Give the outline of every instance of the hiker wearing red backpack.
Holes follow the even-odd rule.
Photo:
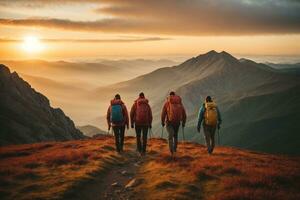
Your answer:
[[[181,123],[183,128],[184,128],[186,121],[186,112],[184,107],[182,103],[181,97],[177,95],[175,95],[175,92],[170,92],[170,94],[165,103],[162,110],[161,117],[161,123],[163,127],[164,127],[166,123],[166,128],[168,132],[168,137],[169,149],[172,156],[175,156],[177,148],[178,134],[178,133],[180,125]]]
[[[200,134],[201,124],[203,120],[203,127],[207,148],[208,153],[210,154],[213,152],[215,145],[215,132],[217,128],[220,129],[220,126],[222,122],[221,115],[217,106],[210,96],[207,96],[205,101],[199,111],[197,129]]]
[[[134,101],[134,105],[133,103],[130,113],[131,123],[131,128],[135,128],[136,133],[137,145],[137,149],[141,155],[145,155],[146,152],[147,140],[148,129],[151,129],[152,123],[152,113],[151,108],[148,102],[148,99],[145,98],[144,93],[141,92],[138,99]],[[141,139],[141,132],[142,134],[142,142]]]
[[[129,128],[129,122],[128,111],[119,94],[116,94],[114,99],[110,101],[110,105],[107,111],[107,115],[106,117],[108,125],[108,130],[110,130],[112,126],[115,138],[116,151],[119,153],[123,152],[124,137],[125,131],[125,127],[126,125],[128,130]]]

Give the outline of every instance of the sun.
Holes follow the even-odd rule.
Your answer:
[[[27,36],[25,37],[24,37],[22,45],[22,49],[27,52],[30,53],[37,53],[43,50],[43,45],[38,37],[34,36]]]

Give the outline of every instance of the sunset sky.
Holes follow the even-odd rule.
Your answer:
[[[45,59],[100,58],[111,57],[115,58],[138,57],[151,57],[160,58],[176,56],[193,56],[214,49],[218,51],[224,50],[237,55],[267,55],[300,56],[300,1],[293,0],[183,0],[73,0],[0,0],[0,59],[28,59],[32,58]]]

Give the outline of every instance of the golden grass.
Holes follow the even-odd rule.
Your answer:
[[[207,199],[212,200],[267,199],[300,199],[300,161],[299,157],[278,156],[225,147],[217,147],[213,155],[208,155],[205,146],[191,143],[179,144],[177,157],[174,161],[169,155],[167,145],[164,140],[152,140],[150,144],[154,150],[149,156],[148,161],[140,170],[139,175],[147,184],[141,185],[135,190],[136,194],[141,193],[149,199]]]
[[[132,189],[133,199],[196,199],[219,200],[235,200],[244,199],[248,200],[279,199],[295,200],[300,198],[300,158],[266,154],[226,147],[217,147],[213,155],[208,155],[205,146],[192,143],[179,143],[177,156],[175,160],[170,157],[166,140],[152,139],[148,144],[148,152],[137,172],[136,178],[142,180],[141,184]],[[80,182],[91,179],[98,173],[110,169],[108,166],[122,161],[123,157],[114,152],[114,140],[110,137],[102,137],[104,138],[75,141],[8,146],[0,148],[0,199],[53,199],[62,198],[77,185],[76,191],[80,192]],[[135,138],[126,137],[126,147],[135,143]],[[101,176],[105,176],[104,172]]]
[[[15,145],[4,147],[0,147],[0,197],[10,199],[53,199],[60,198],[69,190],[76,184],[82,180],[92,178],[93,173],[101,171],[104,166],[106,161],[118,156],[114,151],[114,140],[110,137],[105,137],[99,139],[62,142],[54,142],[34,144]]]

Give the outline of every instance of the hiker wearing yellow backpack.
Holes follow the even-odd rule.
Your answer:
[[[163,128],[166,124],[166,128],[168,133],[168,137],[169,149],[172,156],[175,156],[177,148],[178,134],[178,133],[180,125],[181,123],[183,128],[184,128],[186,121],[186,112],[184,107],[182,103],[181,97],[177,95],[175,95],[175,92],[170,92],[170,94],[165,103],[162,110],[161,117],[161,123]]]
[[[201,124],[203,120],[203,127],[207,148],[208,153],[210,154],[213,152],[215,145],[215,132],[217,128],[220,129],[221,122],[222,122],[220,113],[218,108],[215,102],[213,102],[212,98],[209,96],[207,96],[205,101],[199,111],[197,129],[200,134]]]

